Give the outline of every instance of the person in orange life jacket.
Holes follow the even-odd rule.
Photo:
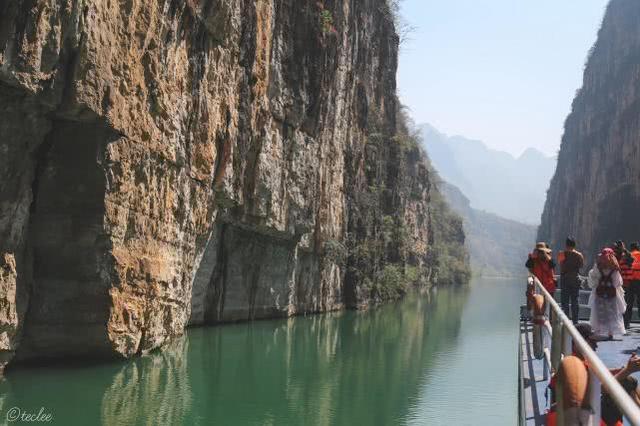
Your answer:
[[[614,251],[620,267],[620,271],[623,279],[623,285],[626,290],[631,280],[632,264],[632,258],[630,252],[626,248],[625,244],[621,241],[617,241],[613,246]]]
[[[580,323],[576,325],[576,329],[589,345],[593,351],[596,351],[598,347],[598,342],[592,328],[590,324],[586,323]],[[551,402],[554,403],[556,398],[555,392],[556,377],[554,373],[550,379],[549,388],[551,391]],[[576,356],[584,361],[586,366],[588,367],[587,362],[583,354],[578,351],[574,343],[572,343],[572,355]]]
[[[557,426],[557,397],[556,393],[557,381],[557,372],[555,372],[551,377],[548,387],[551,394],[550,407],[545,416],[545,426]],[[588,323],[580,323],[576,325],[576,329],[595,352],[597,350],[598,344],[591,327]],[[577,357],[583,361],[588,370],[588,364],[582,353],[579,352],[573,343],[572,355]]]
[[[601,425],[612,426],[623,426],[623,414],[608,393],[603,392],[601,402]],[[618,379],[625,390],[638,406],[640,406],[640,397],[638,389],[638,382],[636,378],[627,374],[623,379]]]
[[[588,281],[589,287],[593,289],[589,299],[589,305],[591,309],[590,323],[593,328],[596,335],[606,337],[613,340],[614,336],[625,335],[625,330],[623,316],[626,309],[626,304],[624,298],[624,292],[622,286],[622,278],[619,265],[613,250],[609,248],[605,248],[598,257],[596,263],[588,275]]]
[[[530,272],[537,277],[547,291],[553,296],[556,289],[556,281],[554,275],[555,264],[552,259],[552,252],[549,248],[546,243],[541,242],[536,244],[534,251],[529,256],[525,265]]]
[[[627,382],[635,380],[630,375],[636,372],[640,371],[640,358],[636,354],[632,354],[625,367],[615,370],[610,370],[625,389],[630,386]],[[603,389],[602,406],[602,415],[601,426],[618,425],[622,426],[622,421],[618,422],[617,417],[617,406],[604,405],[612,402]],[[555,389],[557,381],[554,373],[548,386],[551,391],[551,407],[546,417],[546,426],[556,425],[556,396]],[[587,323],[580,323],[575,326],[581,335],[595,352],[597,350],[598,344],[596,337],[591,326]],[[579,352],[574,344],[573,346],[573,355],[579,358],[584,362],[587,369],[589,368],[588,363],[583,354]]]
[[[560,268],[561,280],[560,282],[562,291],[561,294],[561,304],[564,311],[568,316],[570,304],[571,306],[571,318],[575,325],[578,321],[579,309],[579,304],[578,299],[581,282],[579,276],[580,271],[584,265],[584,258],[582,254],[576,250],[576,244],[575,239],[571,237],[567,237],[566,242],[566,248],[558,254],[558,261]]]
[[[640,371],[640,358],[636,353],[632,353],[625,367],[618,369],[610,369],[611,372],[629,395],[635,402],[640,407],[640,394],[638,390],[638,381],[630,375]],[[613,400],[603,387],[602,391],[601,408],[601,425],[614,426],[623,425],[623,415]]]
[[[627,308],[624,315],[625,328],[629,328],[630,323],[633,313],[634,304],[640,308],[640,243],[635,242],[630,245],[630,251],[624,260],[626,270],[623,276],[625,287],[625,300],[627,304]]]

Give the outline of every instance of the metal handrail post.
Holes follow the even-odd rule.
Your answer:
[[[592,418],[592,426],[599,426],[601,417],[601,383],[599,379],[595,373],[591,370],[589,370],[589,403],[593,413]]]
[[[550,371],[549,372],[550,356],[549,351],[546,347],[544,351],[543,368],[543,380],[546,381],[549,379],[549,375]]]
[[[552,324],[551,347],[551,366],[553,371],[557,371],[561,361],[562,357],[562,324],[555,312],[552,316]]]
[[[524,391],[524,384],[523,380],[519,380],[518,386],[519,414],[519,426],[524,426],[526,419],[526,411],[524,399],[525,392]],[[523,377],[522,368],[522,348],[523,340],[521,335],[518,340],[518,357],[517,361],[518,375],[519,379]]]
[[[556,386],[556,413],[557,425],[564,426],[566,425],[565,418],[565,405],[563,402],[565,397],[564,394],[564,390],[562,386]]]
[[[562,347],[562,354],[566,356],[567,355],[571,355],[573,351],[572,348],[572,339],[571,335],[565,326],[564,328],[563,326]]]

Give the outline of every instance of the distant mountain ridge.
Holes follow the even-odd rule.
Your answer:
[[[534,148],[528,148],[518,159],[508,153],[490,149],[483,142],[466,138],[462,136],[447,136],[428,124],[421,124],[419,128],[424,145],[434,166],[444,180],[459,188],[469,199],[471,207],[493,213],[508,219],[531,224],[539,224],[546,197],[546,191],[555,169],[556,162],[555,158],[547,156]]]
[[[472,208],[468,199],[457,187],[441,180],[438,185],[439,189],[452,209],[462,217],[466,238],[466,243],[470,256],[472,270],[475,275],[495,277],[502,276],[518,276],[525,274],[524,263],[527,255],[535,240],[537,230],[536,226],[524,224],[489,213]]]

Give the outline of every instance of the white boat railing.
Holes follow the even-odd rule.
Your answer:
[[[628,421],[635,425],[640,425],[640,409],[582,336],[575,327],[572,321],[567,317],[553,297],[549,294],[536,277],[530,275],[527,281],[535,286],[536,292],[543,295],[548,308],[547,315],[549,322],[542,326],[542,332],[548,334],[548,338],[543,338],[544,362],[544,380],[548,379],[548,373],[557,371],[563,356],[572,354],[574,349],[580,353],[589,364],[589,401],[592,412],[592,425],[600,426],[601,412],[601,396],[603,387]],[[564,419],[563,412],[564,404],[558,401],[557,407],[559,420]],[[551,341],[551,347],[547,346]],[[563,424],[559,421],[559,425]]]

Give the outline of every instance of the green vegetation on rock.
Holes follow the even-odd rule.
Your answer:
[[[433,243],[431,249],[435,276],[435,280],[442,284],[454,284],[468,281],[471,276],[471,270],[469,266],[469,256],[464,244],[466,237],[464,231],[462,218],[453,212],[439,189],[433,192],[431,205],[433,222]]]

